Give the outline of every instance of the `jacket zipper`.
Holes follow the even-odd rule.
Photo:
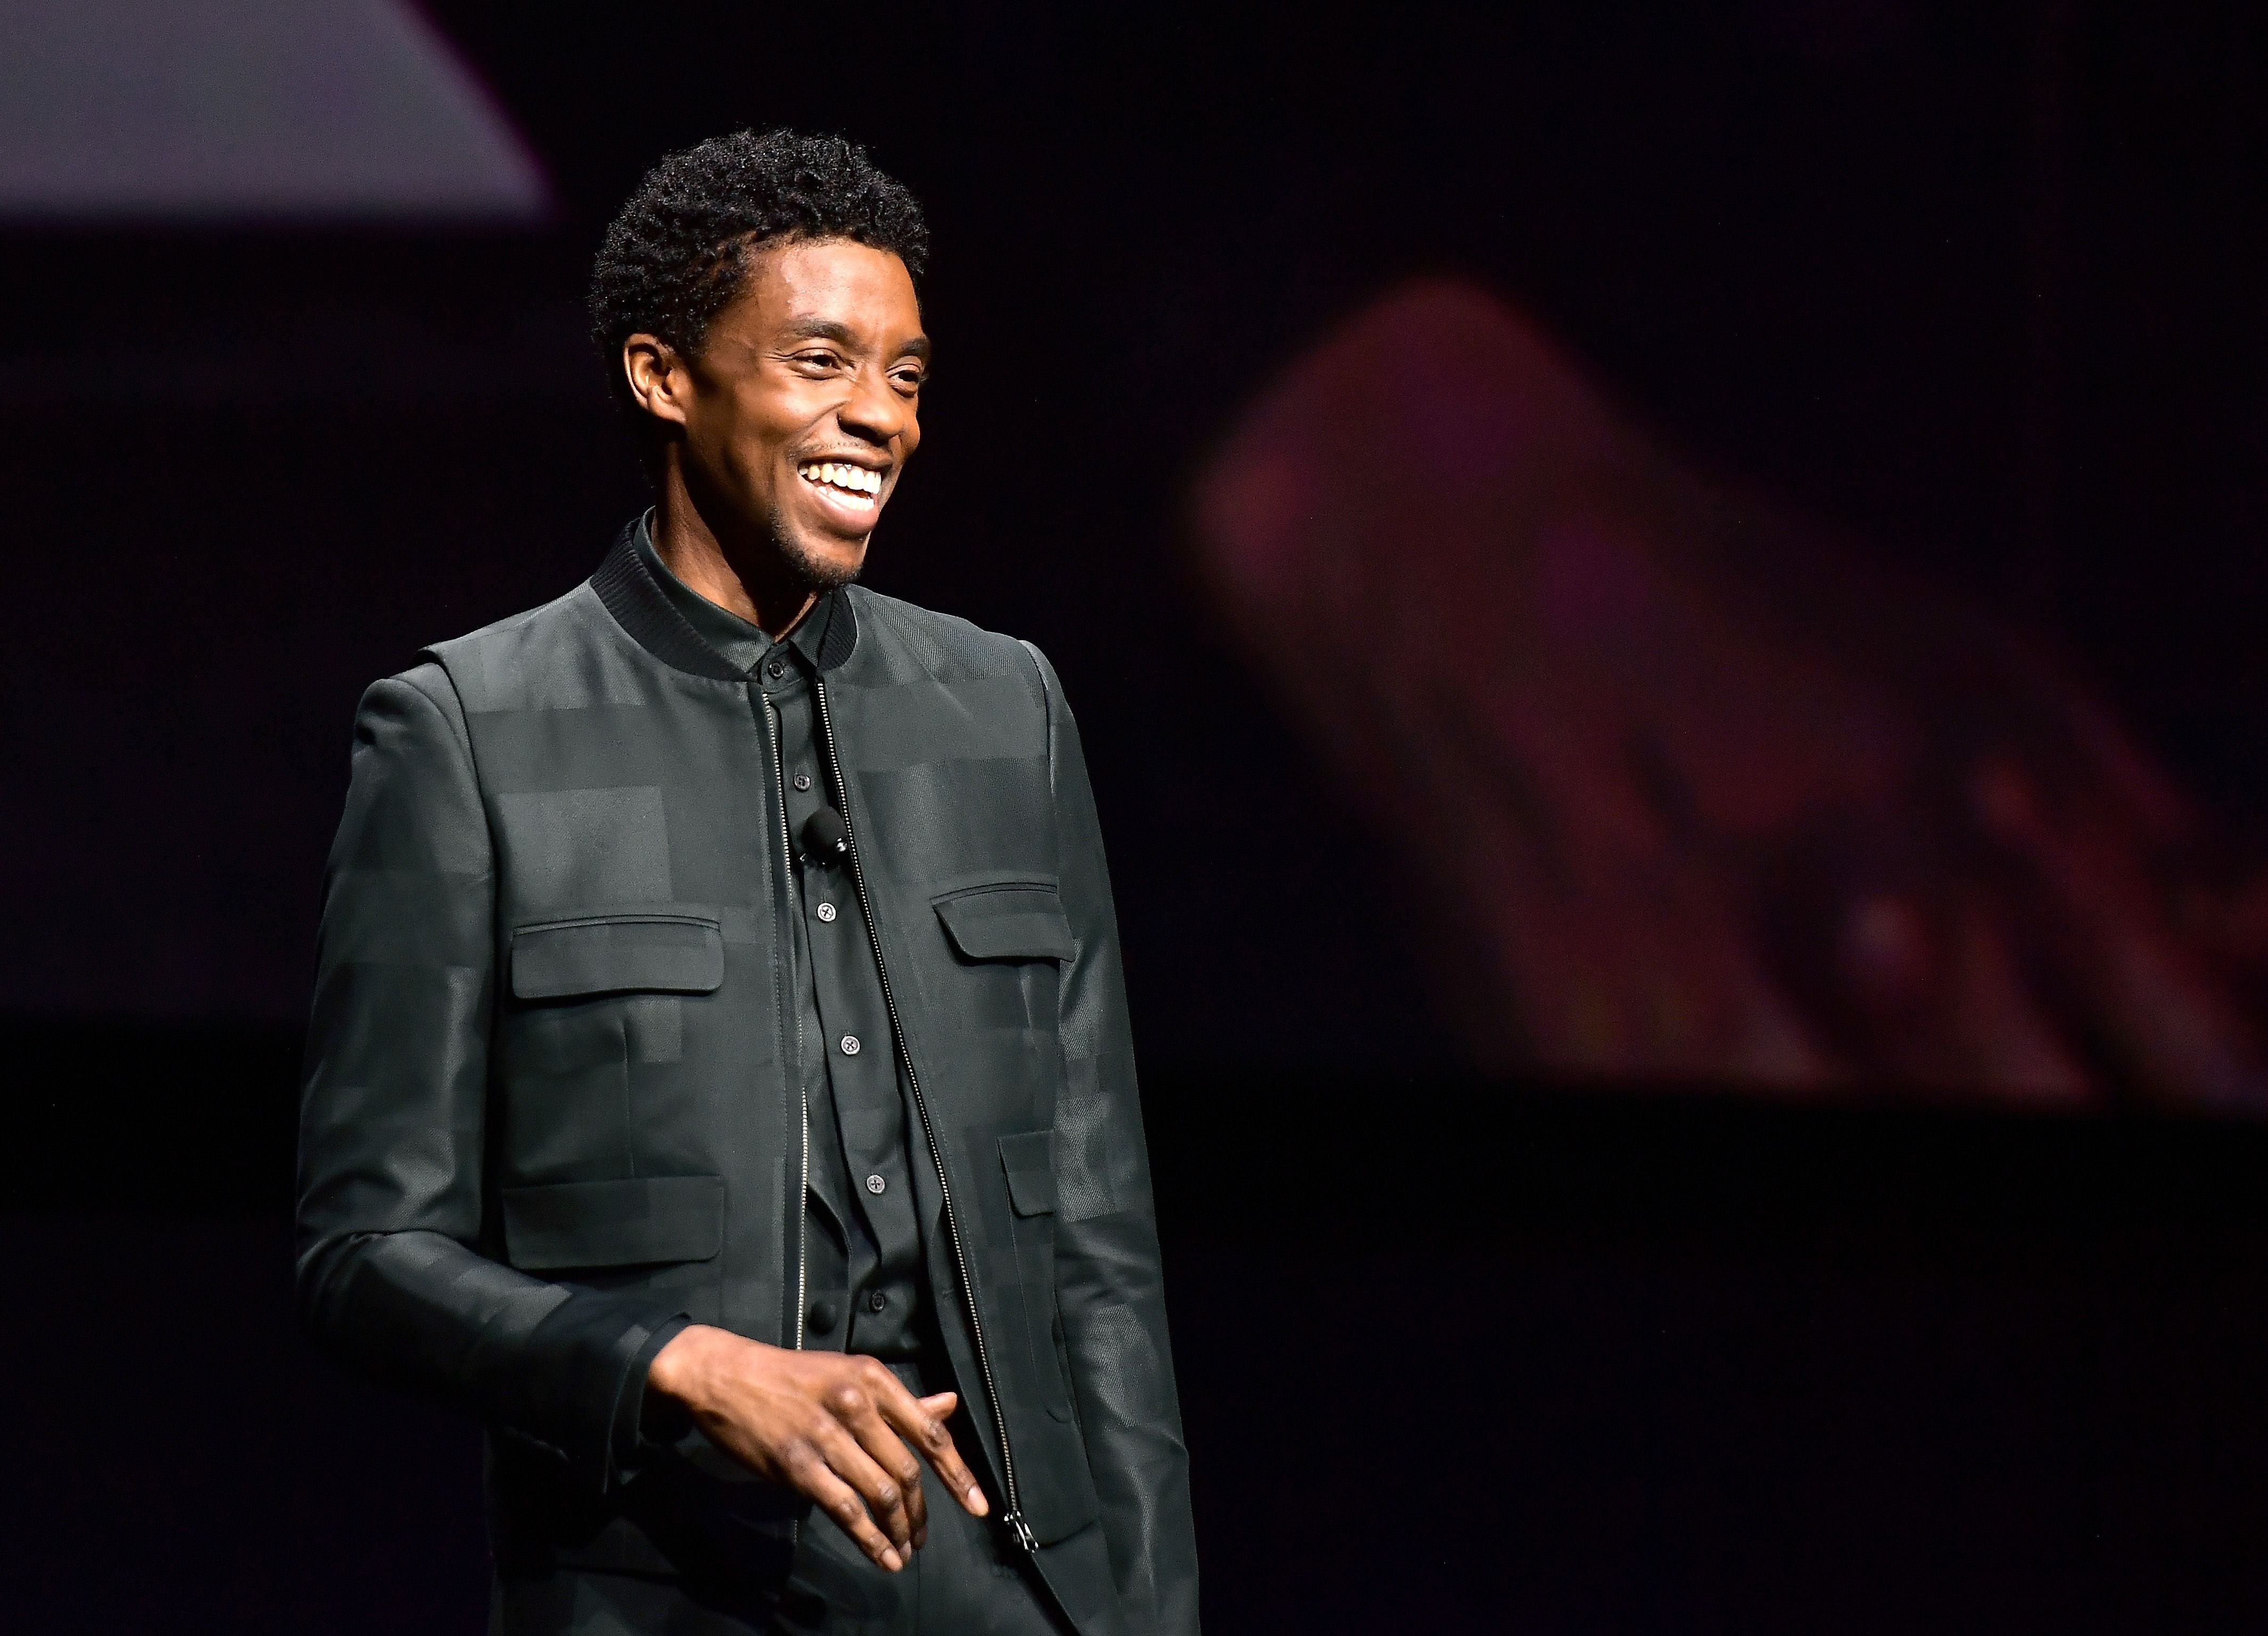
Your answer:
[[[823,681],[814,675],[813,682],[821,740],[845,828],[852,881],[865,921],[899,1061],[904,1065],[909,1091],[938,1177],[947,1236],[961,1283],[978,1366],[1000,1450],[1007,1510],[1003,1519],[1025,1552],[1035,1552],[1039,1544],[1021,1509],[1008,1430],[992,1368],[939,1141],[928,1111],[895,1003],[860,859],[845,779],[841,773]]]
[[[809,1204],[810,1139],[807,1076],[801,1063],[800,1010],[798,1006],[798,1050],[795,1053],[801,1115],[800,1184],[795,1208],[797,1248],[794,1308],[792,1331],[793,1350],[804,1349],[806,1303],[807,1248],[806,1238]],[[760,689],[770,742],[780,833],[783,844],[781,887],[788,900],[789,913],[795,913],[794,859],[786,808],[782,728],[771,699]],[[792,935],[787,944],[792,950]]]

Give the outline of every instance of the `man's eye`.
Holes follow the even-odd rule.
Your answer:
[[[900,390],[909,392],[918,391],[925,382],[925,372],[917,370],[895,372],[892,379]]]
[[[821,350],[807,352],[798,356],[797,362],[816,367],[824,368],[836,366],[840,361],[834,353]]]

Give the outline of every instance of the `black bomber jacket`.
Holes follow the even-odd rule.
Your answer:
[[[637,1410],[652,1352],[688,1318],[784,1346],[797,1344],[803,1110],[786,945],[792,892],[773,753],[755,689],[696,636],[657,586],[625,533],[593,578],[556,602],[429,650],[416,667],[371,687],[358,709],[346,811],[328,862],[299,1140],[298,1283],[304,1320],[320,1342],[369,1370],[470,1408],[491,1427],[490,1504],[498,1563],[629,1570],[719,1583],[779,1567],[799,1507],[690,1434],[671,1444],[641,1437]],[[1105,857],[1075,725],[1050,667],[1031,645],[854,586],[841,593],[818,660],[821,752],[846,818],[901,1051],[947,1198],[928,1257],[946,1345],[981,1440],[995,1505],[1085,1633],[1196,1632],[1196,1557],[1148,1170]]]

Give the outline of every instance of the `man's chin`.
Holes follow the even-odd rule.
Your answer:
[[[798,538],[785,537],[778,540],[783,557],[806,586],[818,592],[832,591],[856,580],[861,572],[866,553],[866,541],[862,539],[850,548],[838,542],[822,547]]]

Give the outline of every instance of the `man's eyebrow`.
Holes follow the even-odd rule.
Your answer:
[[[850,327],[838,321],[814,316],[791,319],[783,328],[783,339],[790,342],[814,340],[828,341],[848,349],[856,350],[859,338]],[[916,335],[901,346],[900,356],[912,357],[925,363],[932,357],[932,345],[926,335]]]
[[[854,331],[847,325],[836,321],[813,316],[792,319],[784,326],[783,337],[789,340],[828,340],[847,348],[855,347],[858,338]]]

